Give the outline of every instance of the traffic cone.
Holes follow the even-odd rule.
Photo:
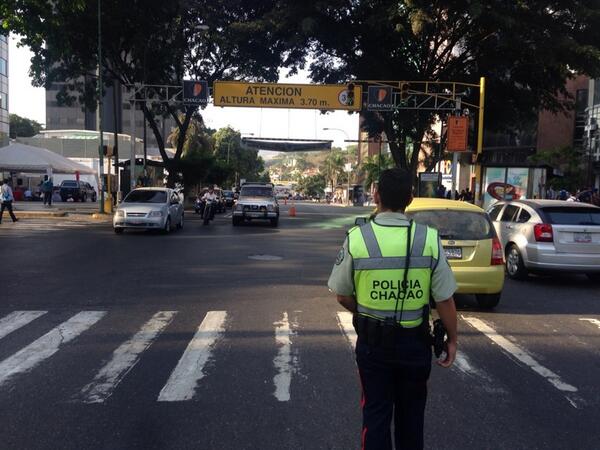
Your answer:
[[[296,217],[296,209],[295,205],[292,205],[289,210],[289,216],[292,217]]]

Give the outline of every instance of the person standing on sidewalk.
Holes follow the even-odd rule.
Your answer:
[[[18,221],[13,212],[12,205],[14,198],[13,193],[11,188],[5,181],[0,179],[0,199],[1,203],[0,212],[0,223],[1,223],[5,209],[7,209],[11,217],[13,222]]]
[[[41,188],[43,195],[44,206],[48,205],[50,208],[52,204],[52,202],[53,184],[52,179],[47,176],[49,175],[45,175],[44,177],[44,181],[42,184]]]

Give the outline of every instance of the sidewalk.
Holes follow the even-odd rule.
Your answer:
[[[80,216],[84,215],[89,216],[93,216],[99,211],[99,205],[97,202],[93,203],[57,202],[50,207],[44,206],[43,202],[30,202],[20,201],[13,203],[13,209],[19,218],[63,218],[69,216],[76,215]]]

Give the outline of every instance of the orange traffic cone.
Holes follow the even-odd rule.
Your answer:
[[[296,217],[296,209],[295,205],[292,205],[289,210],[289,216],[292,217]]]

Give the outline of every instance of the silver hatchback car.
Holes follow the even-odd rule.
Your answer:
[[[165,188],[139,188],[130,192],[119,205],[113,217],[113,227],[116,234],[122,233],[126,228],[135,229],[148,229],[161,230],[166,233],[170,232],[173,227],[183,228],[184,222],[184,209],[178,194],[171,189]]]
[[[592,281],[600,281],[600,208],[588,204],[553,200],[517,200],[509,202],[501,201],[487,209],[506,254],[506,271],[508,276],[515,279],[525,278],[529,272],[556,271],[578,273],[585,273]]]

